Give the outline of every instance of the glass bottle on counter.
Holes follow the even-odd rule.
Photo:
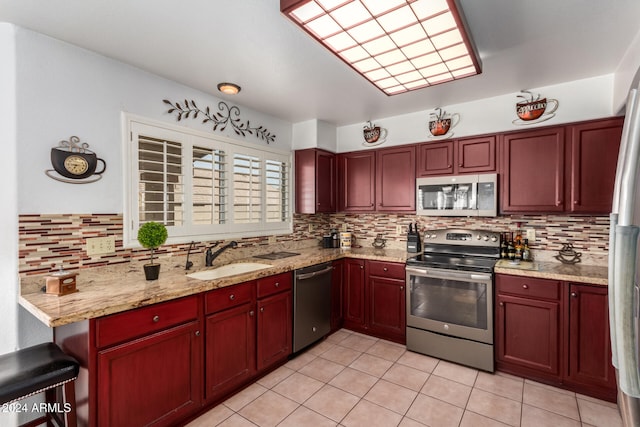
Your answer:
[[[508,258],[508,250],[507,237],[507,233],[501,233],[501,241],[500,252],[500,256],[503,260]]]
[[[523,252],[523,241],[521,227],[521,223],[519,222],[517,223],[516,224],[516,229],[515,236],[513,240],[514,247],[515,251],[515,259],[518,260],[522,260],[523,258],[522,254]]]
[[[513,240],[512,235],[513,237],[513,233],[511,233],[511,237],[508,242],[508,258],[511,260],[515,260],[515,249]]]
[[[522,253],[522,260],[525,261],[531,261],[531,253],[528,242],[528,239],[525,238],[524,241]]]

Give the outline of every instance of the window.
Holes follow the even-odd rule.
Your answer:
[[[126,200],[124,211],[124,243],[128,246],[136,244],[136,236],[138,227],[148,221],[162,222],[168,227],[170,243],[203,240],[256,236],[292,232],[290,201],[290,172],[291,154],[196,131],[125,115],[124,123],[126,134],[124,151],[126,160],[125,186]]]

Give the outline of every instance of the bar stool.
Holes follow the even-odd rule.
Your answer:
[[[0,404],[8,404],[45,391],[46,404],[42,407],[44,415],[35,420],[28,422],[23,426],[35,426],[46,422],[50,426],[53,419],[58,426],[76,427],[75,381],[79,372],[79,363],[72,357],[66,354],[54,343],[43,343],[0,356]],[[57,387],[64,388],[63,406],[56,405],[56,391]],[[59,417],[59,412],[63,412],[62,421]],[[33,408],[27,408],[28,413]],[[11,405],[6,405],[6,406],[9,410]],[[40,406],[36,407],[39,413]]]

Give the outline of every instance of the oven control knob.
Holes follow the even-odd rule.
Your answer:
[[[498,240],[496,236],[494,235],[492,235],[491,238],[490,238],[492,242],[496,242]]]
[[[447,331],[449,330],[449,326],[448,324],[444,324],[443,329]]]
[[[483,239],[485,240],[483,241],[488,241],[489,240],[489,236],[487,235],[485,235]]]
[[[480,240],[481,240],[481,235],[477,235],[477,239]]]

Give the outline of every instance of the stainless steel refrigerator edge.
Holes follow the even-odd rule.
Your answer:
[[[629,94],[623,131],[619,152],[610,222],[609,255],[609,310],[613,365],[616,369],[618,388],[618,403],[624,425],[628,427],[640,426],[640,379],[638,321],[640,298],[638,285],[640,260],[638,258],[638,237],[640,229],[640,199],[638,181],[639,177],[640,133],[640,109],[637,89],[632,89]]]
[[[326,336],[330,331],[331,303],[331,276],[333,269],[331,262],[295,270],[293,296],[294,301],[293,308],[293,352],[295,353]]]

